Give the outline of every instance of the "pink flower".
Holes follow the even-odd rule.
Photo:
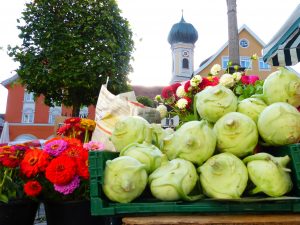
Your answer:
[[[80,181],[80,180],[79,176],[75,176],[73,180],[69,183],[65,185],[60,185],[54,184],[54,189],[59,192],[65,195],[67,195],[73,193],[75,189],[79,187]]]
[[[257,75],[243,75],[241,78],[241,82],[244,84],[248,85],[249,84],[255,84],[256,81],[260,79],[259,78]]]
[[[89,141],[91,142],[85,143],[84,142],[83,147],[88,150],[103,150],[105,149],[105,145],[103,143],[94,141]]]
[[[47,143],[47,145],[46,143],[44,147],[45,153],[46,151],[49,155],[53,156],[57,156],[61,154],[68,146],[68,142],[64,141],[66,140],[58,139],[60,140],[55,140]]]

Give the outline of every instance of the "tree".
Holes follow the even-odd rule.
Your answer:
[[[57,103],[73,107],[73,114],[78,115],[80,106],[85,105],[96,104],[101,85],[109,78],[108,89],[115,94],[129,90],[127,74],[131,71],[130,61],[134,46],[128,21],[121,17],[119,8],[114,0],[36,0],[27,4],[22,14],[23,25],[17,26],[21,32],[19,36],[23,41],[22,45],[8,48],[10,56],[20,63],[17,73],[28,91],[34,92],[36,96],[45,95],[45,104],[52,106]]]
[[[227,6],[228,26],[228,44],[229,56],[229,60],[232,64],[233,66],[240,65],[239,56],[239,40],[237,24],[237,17],[236,4],[236,0],[226,0],[227,2]]]

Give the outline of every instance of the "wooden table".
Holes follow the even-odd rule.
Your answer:
[[[134,217],[125,217],[122,219],[123,225],[300,225],[300,214],[284,214],[280,215],[276,214],[250,215],[251,214],[243,215],[213,215],[190,215],[178,216],[174,215],[156,216]]]

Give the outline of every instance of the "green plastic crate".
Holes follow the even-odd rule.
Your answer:
[[[136,215],[141,214],[145,215],[162,214],[168,213],[172,214],[185,213],[219,213],[228,214],[237,213],[235,214],[244,213],[251,213],[255,214],[262,213],[269,213],[274,212],[287,213],[300,212],[300,199],[278,200],[272,200],[255,202],[249,201],[250,202],[228,201],[219,201],[208,199],[191,202],[178,201],[168,202],[163,202],[152,197],[148,190],[147,190],[136,200],[130,203],[116,203],[109,200],[104,194],[102,190],[102,186],[104,178],[105,161],[118,157],[118,153],[102,151],[97,152],[95,151],[89,153],[90,185],[91,209],[91,214],[94,216],[113,216]]]
[[[269,153],[274,156],[282,156],[289,155],[290,159],[291,159],[289,167],[292,169],[291,175],[293,183],[293,194],[300,196],[300,143],[297,144],[294,144],[276,147],[272,147],[266,148],[262,151]]]

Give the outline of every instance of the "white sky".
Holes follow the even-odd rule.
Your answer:
[[[217,51],[227,40],[227,15],[226,0],[117,0],[122,11],[123,16],[128,19],[134,34],[135,45],[134,60],[132,64],[134,71],[130,76],[132,84],[153,85],[163,85],[168,83],[171,77],[171,52],[169,43],[167,41],[168,34],[173,24],[179,22],[181,18],[181,10],[184,9],[184,17],[186,22],[192,23],[198,32],[198,40],[196,43],[194,59],[195,70],[202,61]],[[237,0],[237,7],[238,27],[245,24],[251,29],[267,44],[287,19],[299,3],[299,0]],[[26,0],[10,0],[1,2],[0,13],[0,46],[4,48],[0,52],[0,82],[14,75],[14,70],[19,66],[7,55],[6,50],[7,45],[14,45],[22,43],[18,37],[19,31],[16,27],[17,25],[16,19],[20,17]],[[0,84],[0,113],[5,113],[7,94],[7,90]]]

